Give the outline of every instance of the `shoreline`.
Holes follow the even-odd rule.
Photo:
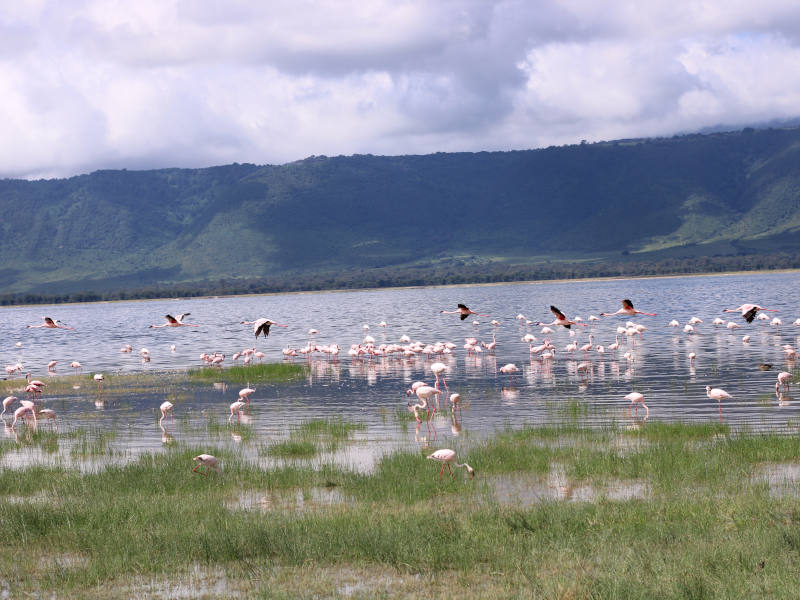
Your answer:
[[[743,270],[735,271],[633,276],[593,277],[566,279],[551,279],[445,284],[406,286],[396,286],[316,290],[309,290],[244,294],[186,296],[174,297],[125,299],[76,302],[17,304],[0,306],[0,309],[8,309],[28,307],[56,307],[68,305],[94,305],[127,302],[148,302],[204,300],[228,298],[271,296],[310,295],[317,294],[392,291],[438,288],[488,287],[511,285],[534,285],[588,282],[621,281],[651,279],[670,279],[690,277],[725,277],[729,276],[800,273],[800,269],[762,269],[760,270]]]

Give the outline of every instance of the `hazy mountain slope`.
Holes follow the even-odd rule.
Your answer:
[[[282,166],[231,165],[206,169],[169,169],[149,171],[103,171],[62,180],[0,181],[0,291],[91,289],[232,277],[261,277],[279,273],[344,268],[366,268],[428,262],[460,254],[525,261],[556,253],[581,256],[662,250],[678,246],[709,243],[709,251],[728,246],[737,252],[748,246],[800,250],[800,129],[780,129],[685,136],[671,139],[630,140],[528,151],[438,154],[423,156],[314,157]]]

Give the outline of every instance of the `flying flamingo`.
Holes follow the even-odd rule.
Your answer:
[[[160,406],[160,410],[162,415],[159,421],[159,426],[162,426],[162,422],[166,417],[168,412],[174,424],[174,416],[172,411],[173,409],[173,404],[168,401],[164,401]]]
[[[207,477],[211,469],[217,472],[218,459],[212,455],[208,454],[201,454],[192,458],[198,463],[192,470],[192,472],[196,472]],[[198,471],[201,466],[206,466],[206,472]]]
[[[613,313],[601,313],[600,317],[601,316],[611,316],[620,315],[633,316],[637,314],[648,316],[657,316],[657,313],[649,313],[645,312],[635,309],[631,300],[627,299],[622,299],[622,308],[617,311]]]
[[[556,319],[550,323],[538,322],[537,326],[559,325],[564,327],[570,329],[572,325],[588,326],[584,323],[568,320],[564,313],[560,311],[557,307],[551,305],[550,308],[551,312],[555,315]]]
[[[631,408],[635,406],[635,410],[638,417],[638,412],[639,404],[644,407],[646,411],[645,420],[649,417],[649,409],[644,402],[644,397],[641,393],[633,392],[625,396],[625,400],[630,400],[631,403],[628,408],[628,416],[631,417]]]
[[[270,332],[270,327],[273,325],[281,327],[288,327],[288,325],[280,324],[265,318],[261,318],[253,321],[241,321],[241,324],[252,324],[254,333],[256,338],[263,333],[264,337],[268,336]]]
[[[746,321],[747,323],[751,323],[755,318],[758,311],[763,311],[778,312],[777,309],[769,309],[753,304],[747,303],[749,304],[744,304],[734,309],[723,309],[723,312],[729,313],[732,312],[740,312],[742,316]]]
[[[199,327],[199,325],[183,323],[182,321],[185,316],[189,316],[191,313],[184,313],[177,316],[178,317],[174,317],[169,314],[165,315],[166,322],[162,324],[158,325],[150,325],[150,328],[173,327],[189,326],[192,327]]]
[[[448,314],[460,314],[460,320],[464,320],[471,314],[484,317],[488,317],[491,315],[485,314],[481,314],[473,311],[463,304],[459,303],[458,305],[458,309],[453,311],[447,311],[443,310],[439,313]]]
[[[445,465],[448,467],[451,477],[453,477],[451,466],[451,464],[456,467],[466,467],[470,477],[473,478],[475,474],[475,470],[466,463],[460,464],[457,461],[456,452],[451,449],[440,449],[428,456],[427,459],[438,461],[443,464],[440,470],[440,479],[441,479]]]
[[[58,328],[70,330],[73,330],[74,328],[66,326],[58,320],[53,320],[51,317],[43,316],[44,323],[40,325],[27,325],[27,328]]]

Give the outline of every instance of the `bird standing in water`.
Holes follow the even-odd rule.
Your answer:
[[[192,472],[196,472],[207,477],[211,469],[217,472],[218,459],[212,455],[208,454],[201,454],[192,458],[198,463],[193,469]],[[205,472],[197,470],[202,466],[206,466],[206,470]]]
[[[460,464],[457,461],[456,452],[451,449],[441,449],[436,451],[426,458],[429,459],[441,462],[442,466],[440,470],[440,478],[442,477],[444,468],[446,465],[450,473],[451,477],[453,477],[451,466],[451,464],[456,467],[465,467],[471,478],[473,478],[475,474],[475,470],[471,466],[466,463]]]

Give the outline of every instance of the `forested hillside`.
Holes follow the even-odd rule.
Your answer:
[[[522,151],[396,156],[313,157],[281,166],[239,164],[203,169],[170,169],[146,171],[100,171],[63,180],[0,180],[0,252],[0,293],[56,294],[184,284],[197,287],[209,282],[253,279],[283,281],[320,280],[335,272],[386,272],[384,283],[407,271],[439,273],[465,266],[490,273],[514,265],[588,264],[628,262],[658,264],[668,260],[779,254],[790,258],[800,251],[800,129],[749,130],[649,140],[630,140]]]

